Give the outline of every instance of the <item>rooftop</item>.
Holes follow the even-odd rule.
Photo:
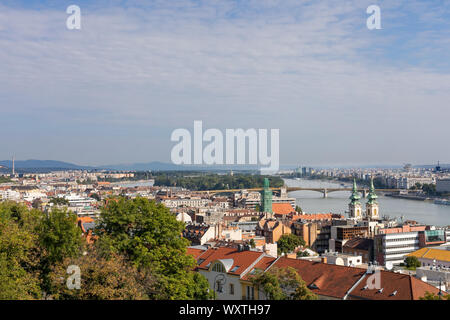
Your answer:
[[[407,255],[408,256],[414,256],[418,258],[422,258],[426,259],[450,262],[450,250],[431,248],[426,248],[426,247],[418,250]]]

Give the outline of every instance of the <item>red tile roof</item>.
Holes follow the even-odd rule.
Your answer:
[[[343,219],[344,217],[343,215],[328,213],[319,213],[315,214],[307,214],[293,215],[290,220],[326,220],[339,219]]]
[[[264,257],[253,266],[246,275],[244,275],[242,279],[245,280],[249,280],[249,279],[251,276],[251,272],[255,269],[261,270],[263,271],[270,267],[270,265],[277,259],[272,257],[266,256],[268,257]]]
[[[198,249],[194,248],[187,248],[187,254],[192,256],[196,259],[198,259],[199,256],[207,250]]]
[[[422,281],[414,277],[409,275],[385,271],[380,271],[380,287],[383,288],[382,292],[378,289],[369,289],[364,287],[367,285],[367,279],[371,276],[368,275],[355,287],[349,295],[349,299],[356,300],[366,299],[375,300],[418,300],[425,295],[427,291],[437,294],[439,290],[433,286]]]
[[[315,262],[306,260],[294,259],[282,257],[272,265],[272,269],[274,267],[283,268],[290,267],[294,268],[305,282],[311,291],[319,295],[342,299],[352,287],[365,273],[364,269],[327,264],[319,262]]]
[[[272,206],[272,210],[274,214],[278,214],[283,215],[295,212],[295,211],[291,204],[287,203],[273,203]]]
[[[240,275],[252,264],[261,256],[265,254],[263,252],[251,251],[239,251],[235,248],[215,247],[209,249],[200,256],[198,262],[199,262],[198,269],[202,269],[206,270],[209,268],[208,264],[213,262],[217,260],[226,259],[233,259],[233,264],[230,268],[228,273],[231,274]],[[231,272],[235,266],[240,266],[235,272]]]

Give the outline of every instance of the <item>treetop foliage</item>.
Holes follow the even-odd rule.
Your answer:
[[[284,181],[279,177],[245,174],[223,175],[207,173],[188,175],[185,173],[170,173],[164,174],[160,173],[154,177],[155,181],[155,186],[160,186],[181,187],[196,191],[209,190],[243,189],[256,188],[263,187],[264,178],[269,178],[270,186],[277,188],[284,185]]]
[[[305,283],[295,269],[291,267],[283,268],[277,268],[275,267],[266,272],[260,272],[251,278],[252,283],[264,292],[269,300],[316,300],[317,296],[308,289]]]
[[[102,209],[95,235],[96,243],[88,245],[83,239],[76,215],[65,208],[53,208],[49,213],[34,209],[29,210],[26,206],[11,202],[0,203],[0,299],[211,299],[208,282],[201,274],[191,271],[197,262],[185,252],[189,242],[180,236],[184,226],[163,205],[141,198],[130,200],[120,198],[116,201],[111,201]],[[69,265],[77,265],[81,271],[82,289],[68,290],[65,280],[69,277],[66,272]]]

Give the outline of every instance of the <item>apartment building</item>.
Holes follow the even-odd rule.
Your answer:
[[[373,247],[374,243],[373,239],[356,237],[347,241],[342,248],[342,252],[345,254],[356,255],[360,255],[362,258],[362,263],[368,263],[373,261]]]
[[[426,226],[416,226],[404,225],[400,227],[381,229],[379,230],[379,234],[374,237],[374,250],[375,260],[381,265],[386,265],[387,262],[397,265],[404,262],[404,259],[406,255],[420,249],[419,240],[419,232],[425,230]]]
[[[209,241],[213,239],[218,235],[220,231],[218,230],[219,226],[211,226],[202,224],[200,225],[190,224],[185,227],[182,236],[190,241],[192,245],[202,245]]]
[[[211,200],[209,199],[199,197],[173,198],[168,198],[170,197],[166,198],[161,201],[165,206],[169,208],[186,207],[194,207],[192,208],[204,207],[211,203]]]
[[[199,273],[205,276],[216,295],[216,299],[221,300],[253,300],[259,298],[251,283],[245,276],[250,272],[255,273],[253,270],[264,270],[268,267],[268,263],[273,262],[275,258],[268,256],[263,252],[246,250],[242,247],[236,248],[214,247],[205,251],[197,256],[198,267],[196,269]]]
[[[414,186],[418,183],[423,184],[431,184],[435,182],[435,179],[431,177],[399,177],[397,180],[397,188],[402,189],[409,189]]]
[[[5,189],[7,190],[0,190],[0,200],[4,200],[19,201],[21,197],[21,194],[17,191],[9,189]]]
[[[343,248],[347,241],[354,238],[359,237],[363,238],[368,237],[369,233],[369,226],[339,225],[331,227],[331,233],[329,243],[329,250],[332,251],[342,252]]]
[[[436,190],[437,192],[446,193],[450,193],[450,178],[445,178],[447,179],[438,179],[436,182]]]
[[[300,237],[305,241],[305,245],[318,253],[322,253],[328,250],[329,245],[329,241],[331,233],[331,221],[320,221],[306,222],[302,220],[296,220],[291,226],[292,233]]]
[[[255,230],[256,236],[260,236],[265,237],[267,243],[276,243],[282,235],[291,233],[291,228],[289,222],[279,220],[269,219],[261,219],[258,224]]]

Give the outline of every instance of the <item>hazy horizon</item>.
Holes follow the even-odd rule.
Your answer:
[[[320,165],[299,163],[295,164],[280,164],[280,170],[287,168],[307,167],[324,168],[337,168],[341,169],[350,168],[398,168],[403,167],[406,163],[392,163],[356,164],[326,164]],[[44,162],[49,161],[53,161],[62,162],[75,165],[97,168],[111,166],[109,167],[118,166],[128,166],[143,164],[155,164],[159,163],[164,165],[169,164],[174,165],[170,162],[155,161],[139,162],[108,163],[88,164],[81,164],[70,160],[66,161],[57,159],[15,159],[16,163],[16,168],[18,168],[17,163],[29,161],[40,161]],[[254,170],[255,166],[247,165],[223,165],[223,167],[242,167],[237,170],[247,170],[246,167],[250,170]],[[218,169],[222,166],[218,165],[207,166],[205,165],[180,165],[180,167],[191,167],[194,169],[201,167],[217,167]],[[415,164],[410,164],[414,167],[431,166],[438,165],[436,163],[420,163]],[[450,163],[446,163],[440,162],[440,165],[445,167],[450,166]],[[12,159],[0,159],[0,162],[8,161],[8,162],[12,163]]]

